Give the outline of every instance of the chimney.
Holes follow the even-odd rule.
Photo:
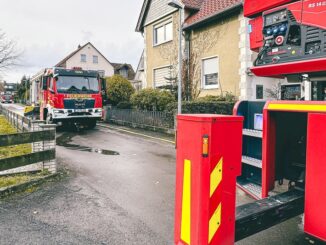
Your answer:
[[[82,48],[81,47],[80,43],[78,46],[78,49]]]

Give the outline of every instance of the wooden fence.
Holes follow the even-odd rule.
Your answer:
[[[14,146],[24,144],[32,144],[32,153],[8,158],[0,159],[0,175],[6,174],[7,172],[12,173],[26,172],[23,168],[33,164],[42,163],[42,169],[47,169],[52,173],[56,172],[56,156],[55,152],[56,140],[56,125],[45,125],[43,121],[34,121],[31,119],[23,116],[0,105],[0,113],[4,115],[11,124],[16,128],[19,133],[4,135],[0,135],[0,147]],[[10,171],[14,169],[18,169],[18,171]]]
[[[3,171],[16,168],[25,166],[41,162],[50,161],[55,159],[55,149],[49,149],[43,151],[35,152],[25,155],[8,158],[0,159],[0,171]],[[5,135],[0,135],[0,145],[4,147],[29,143],[33,143],[43,141],[51,141],[55,140],[55,130],[46,130],[44,131],[28,132],[15,134]]]

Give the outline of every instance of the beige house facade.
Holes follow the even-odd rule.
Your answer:
[[[303,84],[288,83],[286,79],[276,79],[255,77],[250,71],[257,54],[251,51],[249,43],[248,20],[243,15],[243,0],[179,0],[182,6],[181,14],[183,34],[182,46],[183,54],[183,83],[185,94],[191,99],[208,95],[223,95],[230,93],[242,100],[254,100],[281,99],[281,93],[276,97],[274,92],[288,87],[292,89],[296,87],[296,98],[304,97],[309,98],[309,93]],[[143,67],[142,66],[143,87],[152,88],[167,88],[177,82],[178,66],[178,52],[179,10],[168,6],[169,0],[145,0],[137,24],[136,31],[142,33],[144,40]],[[309,88],[309,84],[305,85]]]
[[[239,83],[240,77],[239,72],[240,66],[239,59],[240,51],[238,47],[239,41],[238,29],[239,29],[238,13],[236,12],[225,18],[193,28],[185,29],[189,37],[189,44],[185,46],[189,47],[188,56],[190,63],[189,69],[191,74],[190,80],[192,80],[193,92],[194,93],[201,97],[208,95],[225,95],[225,93],[232,93],[233,95],[240,96]]]

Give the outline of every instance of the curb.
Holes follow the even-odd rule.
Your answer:
[[[129,130],[116,127],[114,127],[102,124],[97,124],[97,126],[98,126],[109,129],[123,132],[135,135],[140,136],[147,138],[153,139],[161,141],[172,144],[175,144],[175,141],[173,141],[166,139],[152,136],[140,133],[134,132]]]
[[[22,192],[28,189],[29,188],[38,186],[42,184],[48,180],[56,177],[60,174],[56,173],[54,174],[53,174],[43,177],[33,180],[32,180],[28,182],[15,185],[3,188],[0,189],[0,199],[16,193]]]

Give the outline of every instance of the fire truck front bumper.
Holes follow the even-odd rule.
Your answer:
[[[79,119],[83,120],[84,119],[93,119],[98,120],[102,118],[102,112],[103,112],[102,108],[96,108],[92,109],[53,109],[51,115],[52,113],[52,120],[55,121],[62,121],[74,119],[78,120]]]

